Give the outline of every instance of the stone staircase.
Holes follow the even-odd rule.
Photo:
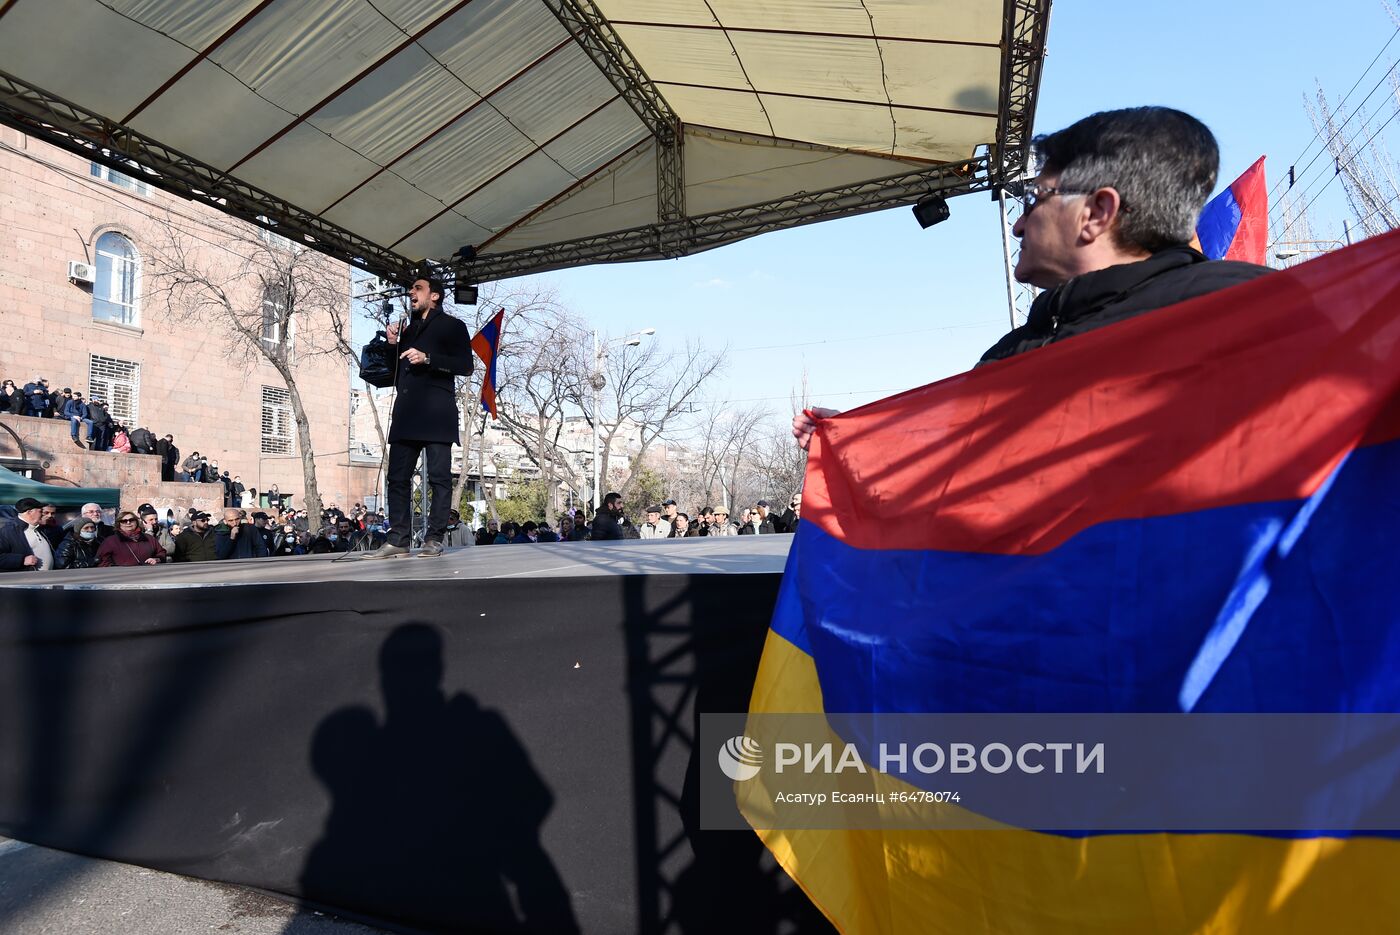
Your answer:
[[[121,490],[121,509],[133,509],[147,501],[161,510],[174,506],[178,515],[189,505],[216,514],[223,506],[223,485],[214,483],[162,482],[160,474],[160,459],[154,455],[90,451],[74,444],[71,438],[69,420],[60,418],[46,419],[0,414],[0,464],[49,484],[73,487],[115,487]]]

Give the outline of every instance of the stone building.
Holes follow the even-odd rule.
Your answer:
[[[171,313],[149,294],[149,241],[161,220],[175,217],[182,234],[218,253],[219,226],[231,221],[209,208],[162,193],[139,168],[126,175],[30,138],[12,128],[0,127],[0,323],[0,375],[20,384],[44,375],[51,389],[69,388],[105,398],[116,420],[173,437],[183,456],[197,450],[261,492],[275,484],[300,504],[304,478],[287,388],[276,369],[263,359],[246,364],[231,357],[228,328]],[[352,455],[350,375],[345,359],[292,353],[293,369],[306,409],[323,503],[345,506],[373,492],[375,467]],[[76,446],[49,459],[49,479],[68,484],[121,486],[169,501],[197,498],[194,490],[151,491],[149,471],[131,464],[129,477],[110,453],[84,455]],[[274,299],[265,298],[263,341],[284,341],[295,349],[297,336],[277,334]],[[0,456],[12,457],[13,438],[0,431]],[[345,322],[349,321],[349,269],[340,265],[345,274]],[[300,329],[331,327],[314,316],[300,323]],[[246,225],[264,237],[277,236]]]

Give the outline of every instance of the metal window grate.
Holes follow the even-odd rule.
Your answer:
[[[139,421],[140,363],[99,355],[90,355],[90,367],[88,385],[89,398],[103,400],[114,422],[136,427]]]
[[[261,454],[284,455],[293,453],[293,419],[290,392],[282,388],[262,386]]]

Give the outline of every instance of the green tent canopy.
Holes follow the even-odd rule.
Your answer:
[[[22,497],[31,497],[44,503],[62,507],[79,507],[90,502],[94,502],[105,508],[117,508],[120,503],[120,488],[92,488],[51,485],[30,479],[0,465],[0,505],[12,506]]]

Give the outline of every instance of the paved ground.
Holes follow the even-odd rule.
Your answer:
[[[107,861],[81,857],[0,837],[0,931],[8,935],[303,935],[388,935],[382,930],[327,916],[241,887],[219,884]]]

